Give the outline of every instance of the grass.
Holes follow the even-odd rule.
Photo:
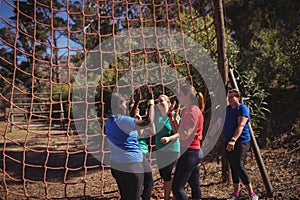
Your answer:
[[[2,143],[4,142],[4,138],[9,138],[11,140],[23,140],[25,135],[26,135],[26,130],[15,130],[12,132],[8,131],[10,130],[10,125],[7,125],[5,121],[0,121],[0,132],[2,137],[0,138],[0,142]]]

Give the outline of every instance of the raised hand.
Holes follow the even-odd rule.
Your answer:
[[[148,92],[147,96],[147,100],[155,99],[154,98],[154,97],[153,93],[152,88],[147,85]]]
[[[174,109],[175,109],[176,101],[173,101],[173,102],[169,108],[169,110],[167,112],[168,116],[171,116]]]
[[[136,118],[137,111],[141,97],[141,92],[140,88],[137,88],[135,91],[134,99],[134,103],[130,110],[130,116]]]
[[[134,99],[135,102],[139,102],[141,98],[141,91],[140,87],[136,89],[136,91]]]
[[[180,110],[181,107],[180,106],[180,103],[175,111],[174,119],[175,118],[176,120],[179,114]]]
[[[172,119],[177,119],[178,115],[179,115],[180,109],[181,108],[180,105],[180,103],[176,109],[175,110],[176,101],[173,101],[173,102],[168,111],[167,114],[169,117],[172,117]],[[175,111],[175,112],[174,116],[173,113],[171,112]]]

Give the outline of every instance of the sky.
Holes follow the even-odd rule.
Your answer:
[[[6,19],[7,20],[9,20],[9,17],[13,15],[13,8],[6,2],[10,2],[13,6],[13,1],[11,0],[0,0],[0,16]],[[0,20],[0,28],[3,28],[1,27],[6,26],[5,22],[2,21],[4,20]]]
[[[0,0],[0,29],[4,27],[11,27],[5,23],[5,20],[9,21],[13,24],[15,24],[15,22],[12,22],[9,18],[14,15],[13,10],[13,4],[14,6],[13,0]],[[64,37],[59,38],[59,42],[58,46],[67,46],[68,44],[68,38]],[[66,48],[65,48],[59,50],[59,54],[62,55],[67,55],[68,53],[73,54],[75,54],[75,51],[66,52]],[[77,44],[71,41],[70,42],[70,47],[73,48],[79,48],[81,47]],[[66,17],[66,15],[61,16],[64,17]],[[1,46],[1,42],[0,40],[0,44]],[[48,49],[48,53],[50,53],[49,51]],[[12,27],[11,28],[12,30]]]

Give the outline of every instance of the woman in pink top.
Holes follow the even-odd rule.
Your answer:
[[[180,153],[181,155],[177,163],[172,186],[173,193],[176,200],[188,200],[184,187],[188,182],[192,190],[192,199],[201,199],[201,192],[199,178],[200,180],[200,141],[202,138],[203,123],[204,121],[202,112],[204,111],[204,99],[202,93],[196,91],[194,87],[190,86],[184,86],[186,87],[181,87],[178,96],[179,101],[184,107],[182,112],[181,121],[176,120],[176,117],[170,114],[169,115],[174,132],[178,132],[176,134],[169,137],[179,137],[180,139],[181,152]]]

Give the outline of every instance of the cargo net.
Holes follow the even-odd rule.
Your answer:
[[[200,44],[216,64],[217,60],[217,43],[214,17],[215,11],[213,1],[173,0],[137,0],[123,1],[97,0],[84,1],[42,0],[15,1],[0,0],[0,64],[1,116],[0,127],[1,131],[0,196],[5,199],[28,198],[46,199],[88,197],[118,197],[117,186],[110,173],[109,165],[104,162],[109,156],[109,150],[106,144],[104,124],[110,112],[110,96],[113,91],[126,91],[129,87],[127,99],[129,104],[133,99],[134,90],[138,87],[150,86],[153,90],[156,99],[160,94],[167,94],[172,101],[177,99],[174,90],[181,81],[186,81],[205,94],[206,101],[205,120],[209,125],[210,95],[200,74],[187,58],[192,54],[193,47],[182,38],[185,36]],[[147,104],[144,89],[140,104],[141,115],[145,115]],[[155,146],[152,136],[148,140],[151,165],[155,165],[155,158],[151,159],[151,153]]]

